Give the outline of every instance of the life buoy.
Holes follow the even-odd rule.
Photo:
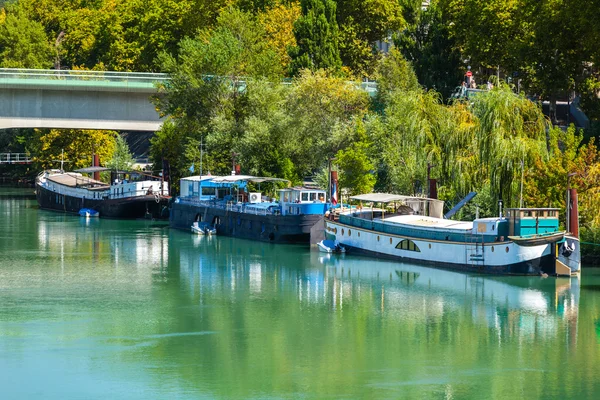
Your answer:
[[[253,194],[250,196],[250,200],[253,202],[257,200],[258,198],[259,197],[255,194]]]

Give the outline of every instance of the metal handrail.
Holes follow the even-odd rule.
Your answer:
[[[276,215],[276,213],[266,208],[262,208],[254,207],[250,205],[238,204],[230,202],[221,202],[210,200],[199,200],[194,198],[188,197],[179,197],[179,202],[182,203],[197,206],[202,206],[215,208],[224,210],[256,215]]]
[[[0,153],[0,164],[27,164],[32,162],[31,156],[27,153],[13,153],[10,152],[6,153]]]
[[[151,83],[159,81],[164,81],[169,80],[168,74],[158,73],[133,72],[98,71],[82,70],[58,70],[36,69],[0,68],[0,79],[14,78],[21,79],[42,79],[79,80],[89,80],[118,82],[129,81],[138,81]]]

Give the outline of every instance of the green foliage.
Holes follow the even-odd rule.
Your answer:
[[[106,167],[116,171],[130,171],[132,168],[135,162],[131,153],[128,145],[124,138],[120,135],[115,135],[115,148],[111,159],[106,162],[105,165]]]
[[[3,19],[0,23],[0,67],[5,68],[48,68],[52,65],[53,53],[44,31],[44,27],[38,22],[30,20],[23,11],[16,7],[11,6]]]
[[[102,165],[112,158],[116,144],[116,132],[111,131],[91,130],[53,130],[36,130],[34,138],[29,148],[31,153],[35,155],[34,162],[38,170],[55,168],[59,168],[63,150],[64,152],[64,160],[69,160],[65,165],[65,170],[73,170],[88,167],[92,165],[92,154],[97,154]]]
[[[358,140],[353,143],[343,150],[338,151],[335,162],[338,167],[340,172],[339,181],[340,187],[348,190],[351,195],[357,195],[363,193],[368,193],[372,191],[376,182],[376,178],[374,174],[374,166],[369,156],[370,150],[370,145],[360,123],[357,127]]]
[[[301,0],[302,16],[297,19],[294,25],[294,33],[296,38],[297,46],[289,50],[292,58],[291,70],[293,75],[297,75],[302,69],[309,69],[313,71],[320,69],[326,69],[338,74],[342,65],[339,52],[339,40],[338,25],[336,19],[336,3],[332,0]]]
[[[549,131],[549,156],[547,160],[537,158],[530,169],[526,171],[525,180],[524,198],[526,206],[565,208],[565,191],[567,187],[567,174],[574,174],[570,181],[571,187],[576,188],[579,193],[580,225],[591,228],[600,226],[600,155],[593,140],[589,143],[582,145],[583,133],[570,126],[566,131],[555,127]]]
[[[187,170],[188,166],[185,159],[181,156],[185,151],[185,138],[180,126],[168,118],[163,124],[160,130],[156,132],[154,137],[150,141],[151,145],[150,150],[150,158],[153,163],[153,171],[162,171],[164,161],[168,162],[170,167],[170,181],[171,193],[179,188],[179,179],[184,176],[187,176]]]
[[[374,50],[375,41],[387,39],[391,32],[396,32],[400,30],[404,23],[402,16],[402,8],[398,0],[336,0],[337,6],[337,19],[339,26],[340,37],[339,44],[341,58],[345,66],[349,68],[352,75],[359,77],[367,77],[372,76],[378,55]]]
[[[421,89],[415,73],[411,65],[394,46],[388,54],[381,58],[377,66],[376,75],[378,86],[376,101],[380,107],[389,101],[389,97],[395,91],[416,91]]]
[[[422,1],[404,0],[404,14],[407,24],[406,29],[394,34],[394,44],[412,65],[418,78],[420,84],[427,88],[439,91],[445,99],[449,97],[462,78],[462,64],[461,55],[457,48],[455,39],[451,36],[446,14],[437,0],[432,1],[427,9],[422,10]]]
[[[478,125],[475,131],[475,136],[478,146],[480,160],[487,169],[491,183],[492,194],[504,200],[506,205],[514,205],[514,190],[513,183],[515,178],[520,176],[521,162],[529,162],[537,156],[544,155],[547,123],[539,107],[524,97],[516,95],[506,87],[501,87],[489,92],[483,93],[475,98],[472,108],[474,116],[478,119]]]

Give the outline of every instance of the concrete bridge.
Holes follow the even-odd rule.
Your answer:
[[[109,130],[152,131],[158,130],[162,123],[155,106],[150,102],[150,97],[157,92],[155,84],[169,78],[164,74],[142,73],[128,73],[93,71],[5,69],[0,69],[0,129],[15,128],[105,129]]]
[[[157,93],[156,84],[169,79],[167,74],[62,70],[15,69],[0,69],[0,129],[17,128],[98,129],[132,131],[155,131],[161,128],[162,122],[155,107],[150,100],[150,96]],[[372,96],[377,92],[376,82],[363,82],[360,86]]]

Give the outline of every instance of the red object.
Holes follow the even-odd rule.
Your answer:
[[[569,189],[570,193],[569,192],[570,203],[568,211],[569,213],[569,225],[568,229],[574,237],[579,237],[578,199],[577,193],[577,189]]]
[[[466,72],[465,76],[470,77],[472,77],[472,73],[470,70]]]
[[[236,164],[235,167],[235,175],[241,175],[241,166],[238,164]]]
[[[336,171],[331,171],[331,178],[330,176],[331,181],[330,192],[331,204],[333,205],[337,205],[338,201],[338,172]]]
[[[93,166],[95,167],[99,167],[100,165],[99,160],[99,156],[98,154],[94,154],[93,157]],[[100,180],[100,173],[98,172],[94,172],[93,175],[93,179],[96,180]]]

